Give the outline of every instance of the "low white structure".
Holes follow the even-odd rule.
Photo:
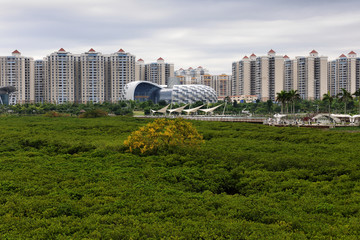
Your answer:
[[[286,115],[284,114],[277,114],[279,113],[275,114],[274,116],[276,120],[276,124],[279,124],[281,120],[281,118],[286,117]]]
[[[169,104],[163,108],[159,110],[151,110],[152,115],[154,113],[159,113],[166,114],[167,109],[169,108],[170,104]]]
[[[184,109],[183,111],[187,113],[188,116],[190,113],[196,113],[200,108],[204,106],[205,105],[201,105],[201,106],[190,109]]]
[[[209,109],[198,109],[201,111],[205,112],[206,114],[213,113],[213,111],[217,109],[218,108],[224,104],[221,104],[219,105]]]
[[[174,112],[176,112],[180,114],[185,108],[185,107],[189,105],[187,104],[183,106],[175,109],[172,109],[166,110],[170,112],[170,114]]]

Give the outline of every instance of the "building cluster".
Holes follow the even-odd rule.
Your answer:
[[[299,56],[292,60],[287,56],[282,56],[276,55],[276,51],[270,50],[267,56],[257,56],[253,54],[249,57],[245,56],[243,59],[232,64],[232,91],[231,95],[256,95],[258,99],[264,101],[276,99],[276,93],[282,91],[297,90],[302,99],[314,100],[315,99],[321,99],[324,94],[329,92],[333,96],[339,93],[342,87],[353,94],[359,87],[360,73],[360,58],[357,58],[356,53],[351,51],[347,56],[343,54],[337,59],[329,62],[327,56],[319,56],[318,52],[314,50],[310,52],[309,56]]]
[[[164,59],[159,58],[156,63],[145,64],[143,60],[135,61],[135,56],[121,49],[117,52],[110,54],[103,54],[92,49],[87,52],[80,54],[73,54],[61,48],[60,50],[49,55],[42,60],[38,60],[34,61],[32,57],[25,57],[17,50],[13,51],[11,56],[0,57],[0,86],[13,86],[18,90],[10,95],[9,104],[48,102],[59,104],[66,102],[74,102],[85,103],[89,102],[100,103],[105,101],[116,102],[123,99],[123,89],[126,84],[138,80],[144,80],[163,85],[167,84],[167,79],[174,76],[174,69],[173,64],[164,63]]]
[[[208,70],[200,66],[196,68],[191,67],[185,70],[181,68],[175,72],[175,76],[179,84],[184,84],[188,85],[193,84],[199,84],[207,86],[213,88],[216,92],[219,99],[222,99],[232,94],[231,87],[232,76],[227,74],[215,75],[211,75]]]
[[[0,57],[0,86],[12,86],[16,88],[15,92],[10,95],[9,104],[48,102],[59,104],[66,102],[72,102],[85,103],[89,102],[100,103],[107,101],[114,102],[125,99],[124,90],[126,84],[136,81],[145,81],[175,89],[174,85],[204,85],[214,89],[218,98],[222,99],[229,96],[232,100],[247,101],[253,101],[257,99],[264,101],[270,100],[275,101],[277,93],[281,91],[297,90],[302,99],[321,99],[324,94],[329,92],[333,96],[337,95],[343,88],[352,93],[360,88],[360,59],[352,50],[347,56],[343,54],[336,60],[328,61],[328,57],[319,55],[314,49],[308,56],[299,56],[292,60],[287,56],[276,55],[276,51],[270,50],[266,56],[257,56],[253,54],[249,57],[245,56],[242,60],[232,63],[232,74],[211,75],[208,70],[202,67],[174,70],[174,65],[166,62],[160,57],[156,62],[146,63],[141,59],[135,61],[135,56],[121,49],[113,54],[103,54],[92,49],[82,54],[72,54],[62,48],[40,60],[22,56],[18,50],[13,51],[11,56]]]

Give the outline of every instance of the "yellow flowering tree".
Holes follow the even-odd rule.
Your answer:
[[[158,119],[148,124],[133,132],[124,142],[125,147],[132,153],[139,153],[144,155],[151,154],[155,154],[161,152],[170,152],[176,149],[191,148],[198,148],[204,141],[202,136],[190,122],[184,120],[184,119],[179,118],[174,120],[162,119]]]

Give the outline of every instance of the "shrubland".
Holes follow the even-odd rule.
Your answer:
[[[55,118],[10,116],[0,118],[0,233],[1,239],[92,239],[300,239],[357,239],[360,234],[360,149],[358,145],[360,138],[359,128],[353,128],[349,131],[293,128],[279,128],[244,123],[192,122],[205,141],[196,151],[184,148],[180,153],[164,151],[160,154],[140,155],[129,153],[123,143],[130,134],[153,120],[126,117],[81,118],[63,117]]]

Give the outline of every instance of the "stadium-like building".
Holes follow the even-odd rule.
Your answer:
[[[203,85],[175,85],[170,88],[164,87],[151,82],[145,81],[134,81],[136,82],[131,82],[126,85],[123,91],[123,100],[133,100],[142,102],[150,100],[157,104],[160,100],[164,100],[169,103],[193,103],[199,101],[210,103],[214,103],[217,102],[217,95],[214,89],[210,87]]]

